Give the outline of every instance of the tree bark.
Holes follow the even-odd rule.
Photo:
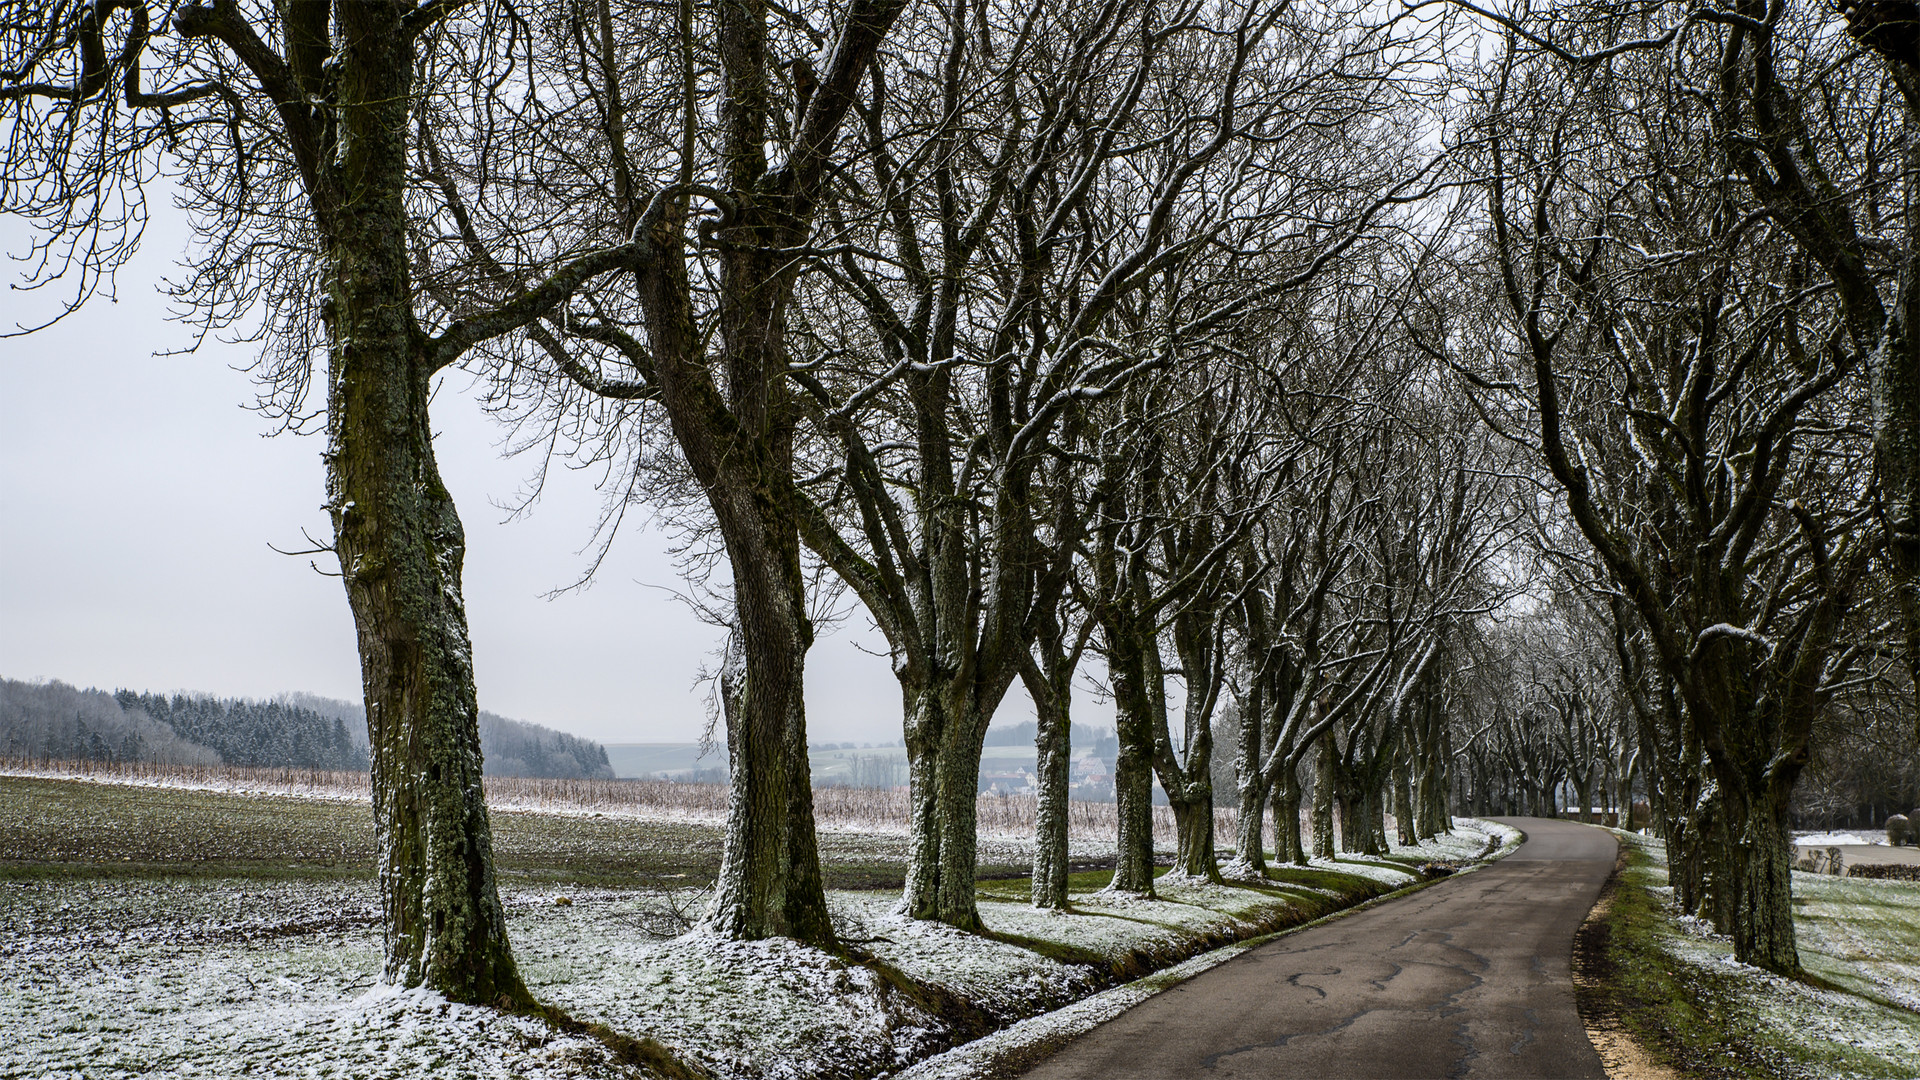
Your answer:
[[[1417,812],[1415,808],[1412,780],[1409,774],[1412,767],[1406,756],[1411,753],[1410,749],[1405,753],[1398,756],[1393,770],[1394,784],[1394,811],[1397,839],[1400,846],[1413,846],[1419,843],[1416,825]]]
[[[727,547],[734,566],[737,623],[722,679],[732,783],[722,861],[713,899],[701,925],[711,932],[745,941],[780,935],[831,947],[837,943],[825,903],[813,821],[804,706],[804,660],[812,637],[798,585],[797,549],[790,574],[767,573],[768,564],[779,564],[778,555],[755,543],[762,531],[729,537]]]
[[[1792,843],[1788,819],[1789,792],[1762,792],[1758,799],[1722,799],[1722,811],[1729,820],[1723,823],[1732,841],[1722,848],[1722,879],[1731,895],[1725,899],[1732,915],[1727,923],[1734,939],[1734,958],[1780,974],[1799,974],[1799,956],[1793,935],[1793,864],[1788,850]]]
[[[1038,786],[1035,847],[1030,900],[1035,907],[1063,911],[1069,902],[1068,826],[1071,743],[1071,683],[1077,662],[1077,651],[1069,652],[1058,619],[1049,611],[1039,619],[1034,644],[1039,656],[1027,655],[1021,665],[1021,677],[1034,704],[1037,719],[1036,742],[1036,774]]]
[[[1335,857],[1333,822],[1336,793],[1336,754],[1334,731],[1329,730],[1322,735],[1315,769],[1314,802],[1311,814],[1311,823],[1313,835],[1313,854],[1314,858],[1331,859]]]
[[[1116,731],[1118,743],[1115,783],[1118,830],[1115,875],[1109,887],[1114,892],[1153,896],[1154,860],[1152,803],[1154,718],[1144,685],[1145,675],[1136,637],[1123,629],[1118,634],[1109,629],[1108,653],[1110,677],[1116,701]]]
[[[1276,859],[1298,865],[1307,865],[1311,859],[1301,833],[1300,814],[1303,795],[1296,765],[1283,769],[1279,781],[1273,786],[1272,801],[1276,838],[1275,843]]]
[[[1071,724],[1069,704],[1064,693],[1054,694],[1046,706],[1037,710],[1039,718],[1036,740],[1038,795],[1036,811],[1036,839],[1031,896],[1034,907],[1057,910],[1066,908],[1068,900],[1068,828]]]
[[[1269,748],[1265,737],[1270,727],[1263,722],[1264,698],[1256,682],[1255,687],[1236,701],[1240,725],[1237,742],[1236,780],[1239,810],[1236,834],[1236,869],[1255,879],[1264,879],[1266,871],[1265,835],[1264,820],[1267,801],[1274,788],[1267,783],[1262,766]],[[1286,858],[1284,851],[1277,857]]]
[[[435,465],[428,405],[433,367],[414,317],[404,200],[414,60],[410,38],[399,31],[400,4],[372,3],[343,6],[339,97],[341,206],[322,218],[327,280],[329,504],[346,593],[355,619],[369,733],[387,981],[436,990],[453,1000],[524,1008],[532,1003],[512,957],[493,871],[490,827],[482,790],[475,683],[461,588],[465,533]]]
[[[952,703],[938,688],[919,690],[914,727],[908,735],[914,820],[902,910],[911,918],[936,920],[975,933],[983,930],[976,902],[977,806],[980,761],[986,726],[985,719],[971,715],[946,715]],[[959,706],[970,712],[971,701]]]
[[[1343,782],[1350,778],[1342,776],[1337,799],[1339,822],[1339,844],[1342,852],[1356,854],[1369,853],[1367,849],[1370,845],[1370,815],[1364,805],[1364,794],[1353,785]]]

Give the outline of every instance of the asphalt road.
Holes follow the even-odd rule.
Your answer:
[[[1617,841],[1599,829],[1562,821],[1500,818],[1526,832],[1527,840],[1515,853],[1493,865],[1394,901],[1279,939],[1152,998],[1073,1042],[1024,1076],[1036,1080],[1148,1078],[1479,1078],[1605,1078],[1605,1072],[1576,1012],[1569,967],[1574,932],[1594,902],[1616,859]]]

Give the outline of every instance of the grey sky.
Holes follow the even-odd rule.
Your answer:
[[[30,337],[0,340],[0,675],[111,688],[194,690],[258,698],[293,689],[357,700],[360,688],[351,621],[340,583],[270,550],[303,548],[302,528],[326,538],[320,437],[262,437],[270,423],[242,407],[253,400],[248,347],[210,344],[190,356],[154,356],[191,340],[188,327],[169,321],[154,286],[186,243],[177,220],[156,220],[138,262],[120,277],[117,304],[102,296],[59,326]],[[719,637],[659,587],[678,584],[661,536],[635,529],[619,539],[594,588],[547,601],[542,594],[577,577],[599,504],[588,477],[556,470],[535,513],[510,523],[494,504],[513,497],[529,467],[498,456],[500,433],[465,393],[467,377],[455,373],[434,402],[438,455],[468,533],[466,588],[482,708],[613,743],[696,738],[705,723],[704,700],[691,683]],[[884,658],[859,651],[884,646],[859,614],[817,645],[808,659],[810,728],[814,739],[874,741],[899,738],[899,692]],[[29,320],[45,303],[9,288],[0,326]],[[22,251],[20,223],[0,220],[0,250]],[[1028,708],[1017,687],[1008,708]]]

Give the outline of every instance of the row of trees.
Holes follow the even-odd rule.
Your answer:
[[[1904,131],[1916,100],[1902,3],[1849,9],[1855,51],[1828,13],[1759,0],[1716,11],[1656,3],[1558,8],[1548,19],[1473,10],[1499,32],[1463,71],[1461,5],[1206,3],[768,5],[330,0],[42,3],[0,32],[0,101],[9,119],[6,208],[42,225],[36,284],[77,279],[81,300],[137,243],[143,182],[167,162],[207,243],[176,295],[205,325],[258,332],[271,398],[297,426],[317,360],[325,371],[331,540],[361,636],[391,980],[526,1007],[493,888],[456,514],[435,469],[426,409],[432,375],[457,362],[482,373],[526,444],[607,466],[609,528],[640,503],[688,529],[690,570],[719,582],[729,643],[718,677],[733,794],[711,930],[837,945],[820,884],[801,692],[818,590],[850,588],[888,641],[899,683],[914,809],[905,911],[976,930],[974,801],[986,726],[1017,681],[1035,704],[1042,792],[1034,901],[1064,905],[1068,709],[1086,655],[1099,656],[1117,715],[1118,891],[1152,892],[1151,787],[1157,777],[1179,821],[1178,873],[1216,878],[1214,729],[1231,733],[1240,820],[1232,871],[1259,874],[1269,809],[1282,858],[1349,849],[1379,850],[1390,802],[1404,843],[1446,828],[1456,762],[1478,798],[1550,800],[1538,733],[1558,725],[1581,801],[1644,776],[1673,843],[1681,899],[1732,931],[1741,958],[1792,971],[1785,809],[1824,707],[1880,655],[1876,604],[1913,628],[1914,480],[1911,212]],[[1496,637],[1553,634],[1521,665]]]
[[[1667,833],[1678,903],[1732,936],[1737,958],[1788,974],[1799,971],[1790,906],[1789,814],[1794,787],[1814,755],[1817,725],[1834,700],[1874,676],[1894,630],[1904,626],[1911,663],[1915,475],[1920,359],[1907,329],[1917,298],[1911,144],[1916,98],[1913,4],[1818,5],[1744,0],[1715,9],[1671,4],[1570,6],[1548,17],[1509,18],[1500,58],[1474,85],[1460,149],[1486,190],[1484,231],[1473,252],[1491,273],[1461,275],[1459,310],[1497,315],[1435,343],[1469,374],[1493,423],[1537,448],[1564,500],[1569,527],[1541,531],[1572,588],[1606,602],[1592,620],[1610,631],[1629,711],[1562,721],[1636,731],[1656,815]]]

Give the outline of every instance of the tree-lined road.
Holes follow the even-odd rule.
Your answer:
[[[1027,1074],[1030,1080],[1207,1077],[1414,1078],[1606,1076],[1576,1011],[1569,969],[1573,937],[1612,869],[1618,844],[1604,831],[1560,820],[1500,819],[1525,831],[1528,840],[1512,855],[1480,871],[1274,942],[1196,977],[1100,1026]]]

